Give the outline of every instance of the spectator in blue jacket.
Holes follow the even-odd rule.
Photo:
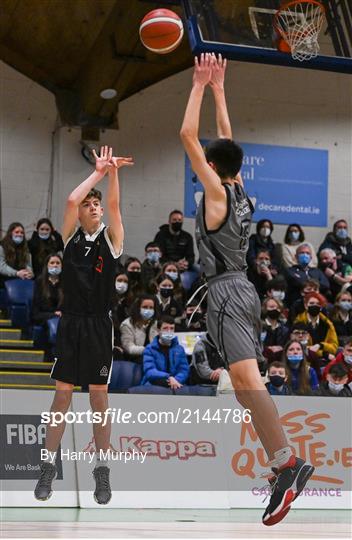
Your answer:
[[[159,333],[150,344],[146,346],[143,356],[143,367],[144,375],[141,384],[146,385],[150,384],[165,387],[175,391],[182,387],[189,377],[190,369],[184,348],[180,345],[175,334],[175,323],[172,317],[165,315],[158,321],[157,326]]]
[[[287,375],[287,385],[291,388],[294,395],[312,395],[318,388],[318,378],[315,370],[308,364],[302,344],[298,341],[294,340],[290,340],[285,346],[283,354],[283,363],[285,364]]]

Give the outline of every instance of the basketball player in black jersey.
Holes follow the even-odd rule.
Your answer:
[[[63,260],[63,280],[64,302],[57,335],[57,355],[51,374],[52,378],[56,380],[56,391],[51,411],[66,413],[70,404],[74,385],[84,385],[89,387],[90,402],[93,412],[103,413],[108,407],[108,386],[112,364],[112,322],[109,315],[113,295],[116,272],[116,260],[122,252],[124,234],[119,205],[120,201],[118,171],[119,167],[133,165],[132,158],[113,157],[111,148],[103,146],[99,157],[94,153],[96,161],[95,171],[71,193],[67,200],[62,230],[62,234],[65,245]],[[100,504],[107,504],[111,497],[109,477],[109,468],[101,456],[105,457],[110,445],[110,436],[111,426],[94,423],[93,427],[96,449],[97,463],[93,473],[96,483],[94,498]],[[55,458],[65,427],[65,422],[56,426],[48,425],[46,435],[46,448],[50,453],[48,459],[42,462],[40,478],[35,489],[35,497],[40,500],[47,500],[52,494],[52,482],[56,474]],[[101,205],[101,192],[94,188],[104,177],[108,171],[107,210],[109,222],[108,228],[102,223],[103,209]],[[81,225],[77,229],[78,219]]]
[[[252,422],[273,466],[273,474],[269,479],[272,489],[270,501],[263,516],[263,524],[272,525],[281,521],[288,512],[292,502],[301,492],[315,468],[294,456],[281,426],[277,409],[262,381],[257,363],[262,357],[260,342],[260,302],[254,287],[246,278],[246,257],[253,207],[245,192],[240,172],[243,156],[242,150],[233,140],[224,91],[226,60],[211,54],[202,54],[199,60],[195,58],[193,83],[180,135],[194,171],[203,185],[205,193],[197,211],[196,234],[202,268],[208,282],[208,307],[207,322],[210,335],[227,364],[237,399],[244,408],[251,410]],[[209,84],[215,99],[218,139],[208,144],[205,154],[198,138],[200,111],[205,89]]]

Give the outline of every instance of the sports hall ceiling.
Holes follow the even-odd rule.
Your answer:
[[[165,56],[148,52],[140,42],[138,32],[140,21],[147,12],[158,7],[166,7],[183,15],[178,1],[155,2],[146,0],[0,0],[0,59],[55,94],[62,124],[86,127],[118,127],[118,103],[139,91],[171,75],[187,68],[192,64],[192,57],[186,35],[177,50]],[[117,89],[117,97],[111,100],[103,100],[99,94],[105,88]]]

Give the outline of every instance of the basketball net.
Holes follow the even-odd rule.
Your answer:
[[[317,56],[320,49],[318,41],[319,34],[322,28],[325,18],[325,8],[320,2],[313,0],[299,0],[287,3],[280,8],[275,15],[274,20],[274,26],[277,31],[288,44],[291,50],[291,54],[294,59],[301,61],[309,60]]]

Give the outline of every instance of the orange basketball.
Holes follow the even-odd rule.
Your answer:
[[[165,9],[155,9],[147,14],[140,23],[139,33],[142,44],[149,50],[158,54],[166,54],[177,48],[181,41],[184,33],[183,25],[179,16],[171,10]]]
[[[291,53],[291,49],[289,43],[288,43],[282,38],[278,38],[277,43],[276,43],[278,51],[285,53]]]

